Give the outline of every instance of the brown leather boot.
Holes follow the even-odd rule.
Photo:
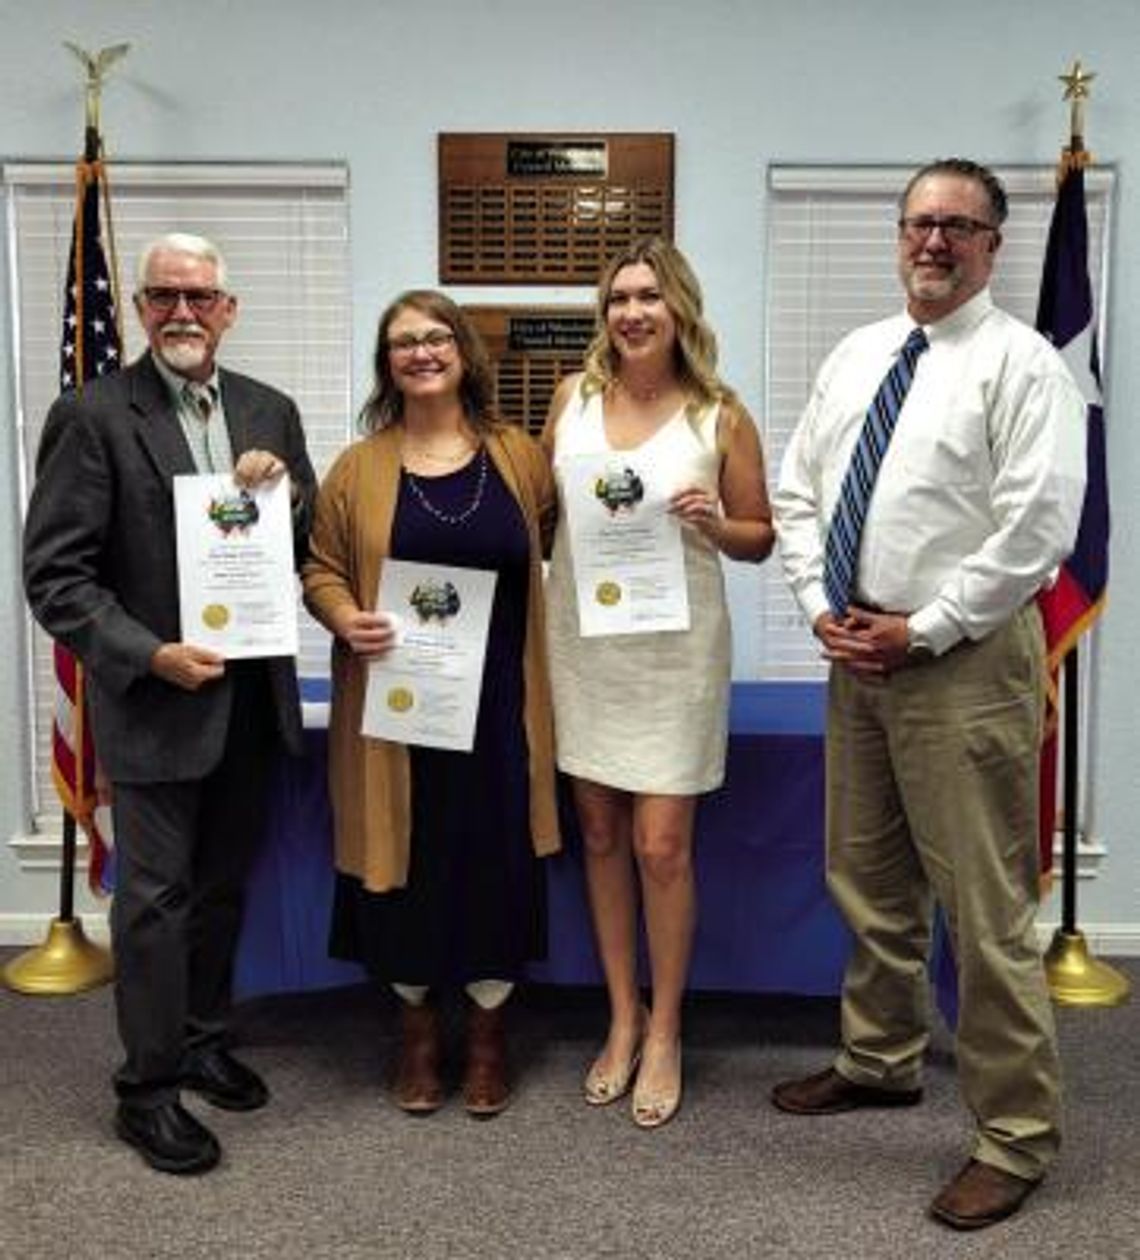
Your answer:
[[[508,1082],[503,1010],[501,1006],[491,1010],[486,1010],[471,1002],[468,1018],[467,1064],[463,1085],[464,1104],[469,1114],[478,1117],[490,1117],[504,1110],[510,1102],[510,1087]]]
[[[426,1114],[437,1110],[445,1100],[440,1074],[441,1047],[438,1017],[435,1009],[426,1003],[417,1006],[406,1002],[401,1004],[401,1040],[395,1076],[393,1095],[397,1106],[410,1114]]]

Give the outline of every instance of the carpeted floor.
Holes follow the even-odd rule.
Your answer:
[[[139,1257],[314,1258],[671,1258],[758,1257],[889,1260],[994,1257],[1005,1260],[1133,1260],[1140,1253],[1140,999],[1115,1010],[1059,1010],[1068,1092],[1067,1146],[1055,1170],[1018,1218],[974,1236],[956,1235],[925,1218],[926,1204],[968,1152],[969,1128],[956,1094],[949,1039],[940,1033],[931,1056],[926,1101],[914,1109],[811,1120],[778,1114],[765,1100],[773,1081],[824,1065],[837,1035],[837,1006],[832,1000],[714,996],[692,997],[687,1014],[685,1103],[676,1121],[655,1134],[634,1129],[625,1103],[597,1110],[580,1102],[580,1078],[604,1026],[599,991],[542,989],[521,995],[514,1009],[514,1050],[521,1072],[514,1106],[496,1121],[473,1122],[455,1102],[433,1117],[408,1119],[386,1102],[380,1081],[395,1029],[391,1005],[358,988],[256,1001],[242,1007],[239,1028],[246,1058],[267,1076],[275,1095],[267,1110],[242,1117],[191,1104],[224,1141],[224,1164],[206,1177],[182,1180],[154,1173],[113,1137],[107,1079],[117,1057],[109,989],[61,1000],[0,994],[0,1255],[6,1260],[116,1260]],[[1119,963],[1140,986],[1140,959]]]

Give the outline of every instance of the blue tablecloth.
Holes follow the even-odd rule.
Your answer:
[[[695,853],[700,909],[690,980],[695,989],[818,994],[837,993],[850,939],[826,892],[823,876],[823,688],[809,684],[753,684],[734,687],[726,784],[699,805]],[[235,979],[238,997],[334,986],[363,980],[361,968],[327,958],[326,943],[332,892],[331,823],[325,780],[326,732],[319,728],[306,731],[306,757],[281,766],[268,820],[267,835],[251,884]],[[550,920],[548,960],[531,968],[534,980],[560,984],[601,983],[586,904],[580,847],[570,807],[566,807],[565,852],[547,862]],[[320,683],[305,685],[306,701],[319,706],[323,697]]]

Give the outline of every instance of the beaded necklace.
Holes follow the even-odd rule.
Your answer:
[[[479,462],[477,482],[473,497],[469,505],[459,513],[445,513],[431,503],[419,483],[415,475],[405,468],[405,473],[409,486],[420,505],[428,514],[442,523],[451,526],[462,526],[477,512],[481,504],[486,484],[488,461],[486,446],[480,448],[478,458]]]

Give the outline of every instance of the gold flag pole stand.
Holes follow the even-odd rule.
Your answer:
[[[1057,1005],[1106,1008],[1126,1002],[1131,988],[1128,978],[1115,968],[1093,957],[1083,933],[1076,927],[1077,844],[1076,839],[1077,790],[1077,761],[1078,663],[1076,645],[1064,656],[1064,708],[1065,726],[1063,882],[1062,924],[1055,933],[1043,959],[1050,995]],[[1058,171],[1058,186],[1071,171],[1088,167],[1093,157],[1084,147],[1083,102],[1089,97],[1089,84],[1096,75],[1083,69],[1078,59],[1067,74],[1059,76],[1066,88],[1063,99],[1071,104],[1070,142],[1061,155]]]
[[[1108,1007],[1124,1004],[1128,999],[1131,987],[1129,979],[1114,967],[1097,959],[1091,954],[1084,934],[1078,930],[1067,932],[1061,927],[1055,933],[1045,956],[1045,970],[1051,997],[1057,1005],[1091,1007]]]
[[[40,945],[18,955],[0,971],[0,978],[9,989],[26,995],[59,996],[81,992],[107,983],[115,973],[113,959],[109,950],[87,938],[80,919],[73,912],[76,835],[76,822],[65,810],[63,825],[59,915],[50,922],[46,940]],[[99,133],[101,87],[108,68],[125,54],[129,45],[121,44],[103,48],[94,56],[69,41],[66,46],[80,60],[86,70],[86,160],[95,161],[100,153],[91,151]]]
[[[3,981],[8,989],[30,996],[66,996],[101,986],[114,978],[114,963],[110,951],[86,938],[80,918],[54,918],[50,923],[46,940],[40,945],[19,955],[4,968]]]
[[[6,987],[22,994],[36,996],[64,996],[97,987],[109,981],[115,972],[110,950],[87,939],[80,919],[73,914],[75,822],[70,815],[64,814],[64,860],[61,865],[60,913],[49,925],[47,938],[42,944],[20,954],[6,965],[0,974]],[[65,860],[70,850],[71,860]]]

